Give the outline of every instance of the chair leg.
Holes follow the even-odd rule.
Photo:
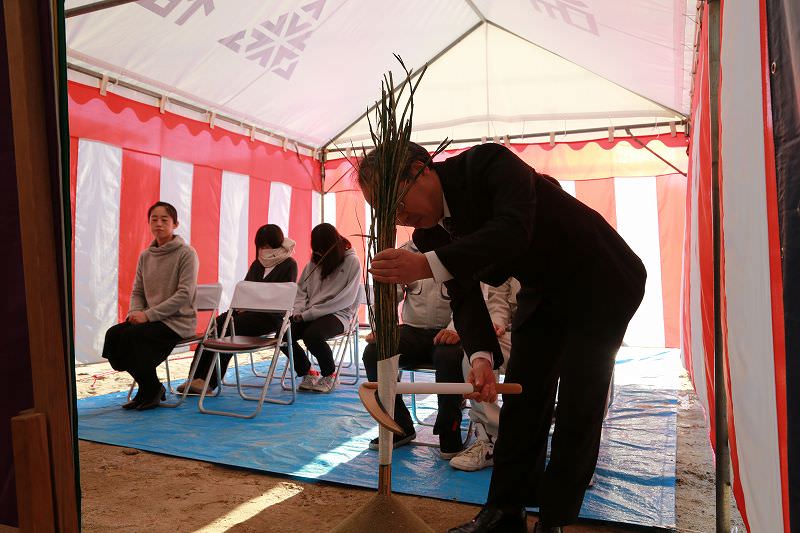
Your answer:
[[[176,392],[173,388],[172,386],[172,382],[170,374],[169,361],[169,355],[164,361],[165,368],[166,374],[167,388],[170,394],[176,394]]]
[[[350,348],[349,352],[350,358],[348,365],[343,365],[346,367],[350,366],[355,368],[355,373],[348,373],[342,372],[337,374],[339,383],[350,386],[357,384],[362,376],[361,375],[361,367],[358,360],[358,332],[356,331],[348,337],[347,343]],[[343,377],[352,377],[352,380],[344,380]],[[352,337],[352,343],[350,342]]]

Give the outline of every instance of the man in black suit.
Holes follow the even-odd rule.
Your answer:
[[[496,286],[513,276],[521,282],[517,313],[512,326],[512,347],[505,380],[523,384],[523,394],[505,398],[501,413],[499,434],[494,451],[494,470],[486,505],[474,519],[450,532],[526,532],[525,506],[540,507],[538,531],[555,532],[576,519],[597,461],[604,407],[617,351],[628,324],[643,298],[646,275],[642,262],[603,217],[562,190],[552,178],[539,174],[502,145],[490,144],[476,146],[442,162],[432,163],[426,150],[410,142],[404,178],[407,182],[397,207],[398,224],[415,227],[413,240],[424,256],[394,249],[381,252],[373,259],[371,271],[376,282],[403,283],[430,277],[446,283],[451,296],[454,322],[472,366],[469,378],[477,390],[472,399],[491,402],[496,396],[493,369],[502,362],[492,324],[479,288],[480,281]],[[370,200],[370,183],[374,178],[374,152],[366,155],[359,168],[359,181],[366,198]],[[559,399],[549,463],[545,469],[548,436],[559,381]]]

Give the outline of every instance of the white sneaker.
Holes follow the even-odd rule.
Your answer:
[[[298,386],[298,390],[306,391],[310,391],[315,390],[314,388],[316,384],[316,378],[309,374],[304,376],[301,382]]]
[[[336,381],[335,375],[321,377],[312,388],[313,391],[324,393],[330,393],[333,389],[335,385]]]
[[[453,468],[464,471],[477,471],[487,467],[493,466],[493,444],[486,440],[478,440],[462,452],[451,459],[450,464]]]

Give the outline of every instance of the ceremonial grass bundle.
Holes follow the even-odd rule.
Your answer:
[[[412,71],[407,68],[399,56],[395,55],[406,75],[397,87],[391,72],[385,74],[381,86],[381,99],[376,103],[373,115],[368,117],[370,133],[374,149],[368,153],[363,152],[360,165],[368,165],[368,172],[359,174],[366,177],[364,191],[372,210],[372,219],[366,246],[367,260],[369,264],[378,252],[396,246],[396,231],[397,209],[405,194],[416,178],[403,175],[409,170],[408,149],[413,123],[414,95],[424,75],[426,67],[419,73],[416,80],[412,83]],[[393,284],[375,283],[374,300],[368,307],[370,323],[374,333],[379,360],[390,358],[397,353],[398,340],[397,293]],[[450,143],[445,139],[431,157],[441,152]]]

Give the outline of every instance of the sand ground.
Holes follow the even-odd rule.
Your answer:
[[[80,464],[83,531],[90,532],[295,532],[328,531],[370,498],[373,491],[323,483],[309,483],[281,476],[246,471],[193,460],[170,457],[131,449],[80,441]],[[709,533],[715,530],[714,459],[708,440],[708,428],[703,411],[685,373],[681,378],[678,417],[676,512],[678,532]],[[436,531],[441,532],[470,519],[479,509],[475,506],[420,497],[398,496],[401,501],[412,509]],[[106,363],[77,367],[77,389],[79,398],[125,390],[131,382],[127,374],[114,373]],[[640,529],[589,523],[582,523],[565,528],[567,532],[618,533],[636,531]],[[171,362],[172,379],[187,374],[190,357]],[[744,528],[738,512],[732,502],[733,523],[741,533]],[[535,517],[531,516],[528,523],[535,523]]]

